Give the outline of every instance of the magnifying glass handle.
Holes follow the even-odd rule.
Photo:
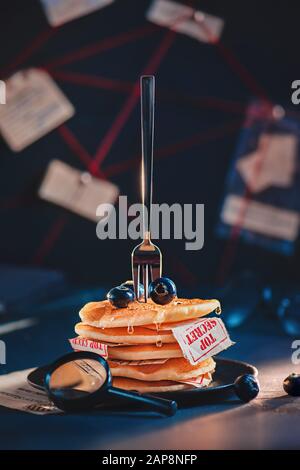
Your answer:
[[[143,394],[137,392],[129,391],[114,387],[110,387],[108,390],[109,394],[118,397],[136,401],[151,409],[152,411],[156,411],[160,413],[168,416],[172,416],[176,413],[177,409],[177,405],[176,401],[155,397],[149,395]]]

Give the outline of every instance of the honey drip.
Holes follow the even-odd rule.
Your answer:
[[[158,339],[156,342],[156,347],[160,347],[158,348],[162,347],[162,343],[163,344],[161,339]]]
[[[215,310],[215,311],[217,314],[221,314],[222,312],[221,307],[217,307]]]
[[[134,327],[132,325],[128,325],[127,331],[129,335],[130,335],[134,333]]]

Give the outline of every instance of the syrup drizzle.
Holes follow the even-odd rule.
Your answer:
[[[217,307],[215,310],[215,311],[217,314],[221,314],[222,312],[222,311],[221,307]]]

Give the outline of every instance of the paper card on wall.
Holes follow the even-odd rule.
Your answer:
[[[168,0],[154,0],[146,14],[146,18],[150,21],[161,26],[167,27],[173,30],[187,35],[202,42],[216,42],[220,37],[224,26],[224,22],[222,19],[195,9],[183,4]]]
[[[19,152],[60,125],[74,115],[74,109],[72,105],[62,92],[48,73],[37,69],[30,69],[18,72],[9,78],[6,83],[6,104],[0,106],[0,131],[10,148],[15,152]]]
[[[287,188],[292,185],[293,177],[295,172],[296,156],[297,138],[293,135],[272,135],[263,133],[259,138],[257,148],[238,161],[236,167],[239,172],[252,193],[258,193],[272,186]],[[258,166],[261,168],[256,171]]]
[[[232,233],[233,227],[243,240],[288,255],[293,253],[295,246],[295,242],[299,234],[300,210],[300,153],[299,149],[300,123],[295,117],[285,116],[283,111],[279,114],[275,112],[276,108],[266,107],[264,103],[255,101],[248,107],[246,118],[246,124],[241,133],[236,154],[226,183],[226,193],[222,207],[217,232],[220,236],[227,237]]]
[[[41,0],[42,5],[44,9],[48,20],[50,25],[55,27],[93,12],[110,4],[115,0]]]
[[[243,213],[243,228],[249,230],[268,236],[289,241],[293,241],[297,238],[299,227],[299,213],[291,210],[277,208],[271,205],[258,202],[235,195],[229,195],[226,199],[221,214],[221,218],[224,223],[235,226],[240,224],[239,219]]]
[[[96,214],[96,210],[99,204],[105,203],[109,204],[113,204],[118,196],[119,190],[117,186],[110,182],[93,177],[89,173],[80,171],[59,160],[52,160],[48,167],[46,174],[39,189],[39,196],[43,199],[68,209],[90,220],[98,222],[99,218]]]

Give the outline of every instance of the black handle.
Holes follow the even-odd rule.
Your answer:
[[[141,96],[141,120],[142,154],[142,202],[147,211],[148,212],[143,211],[143,224],[144,234],[148,238],[147,234],[149,235],[151,224],[152,185],[153,169],[153,149],[154,127],[154,112],[155,90],[155,80],[154,76],[142,76],[140,80]]]
[[[177,403],[174,401],[156,397],[131,391],[124,390],[119,388],[111,387],[108,390],[109,394],[122,398],[136,401],[149,408],[153,411],[155,411],[168,416],[172,416],[176,413],[177,409]]]

